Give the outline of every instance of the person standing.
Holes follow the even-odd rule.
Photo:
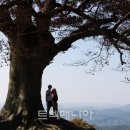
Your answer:
[[[46,92],[46,96],[47,110],[47,118],[49,118],[49,112],[52,105],[52,95],[51,88],[52,90],[52,85],[48,85],[48,90]]]
[[[54,115],[58,115],[58,105],[57,100],[58,102],[58,97],[57,92],[55,88],[53,88],[52,91],[52,101],[53,111]]]

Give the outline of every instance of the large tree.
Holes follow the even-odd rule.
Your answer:
[[[76,40],[88,38],[90,37],[102,39],[100,45],[107,47],[107,49],[112,48],[116,48],[120,55],[121,64],[126,63],[123,59],[123,50],[130,52],[130,35],[129,37],[130,30],[130,0],[64,0],[2,0],[0,2],[0,31],[8,38],[7,45],[3,42],[1,43],[3,47],[3,54],[6,46],[9,50],[10,70],[10,75],[8,93],[6,101],[1,111],[1,117],[5,119],[13,113],[17,113],[22,107],[24,117],[31,119],[37,118],[37,113],[39,109],[43,109],[41,98],[41,80],[43,72],[46,67],[53,59],[59,52],[67,51]],[[6,56],[8,57],[8,51]]]

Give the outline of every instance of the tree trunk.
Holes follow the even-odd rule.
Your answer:
[[[43,70],[45,69],[45,68],[53,58],[52,53],[52,45],[54,44],[54,40],[50,33],[48,32],[41,32],[29,33],[29,31],[27,35],[18,35],[13,42],[10,47],[11,51],[10,58],[11,56],[10,65],[10,75],[8,93],[6,101],[1,111],[1,116],[5,119],[9,117],[12,113],[16,113],[20,110],[18,109],[23,109],[23,115],[28,118],[29,116],[29,119],[33,119],[37,118],[38,112],[38,110],[44,109],[43,108],[41,97],[41,88],[42,82],[41,84]]]

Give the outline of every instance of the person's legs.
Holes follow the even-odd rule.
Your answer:
[[[60,119],[60,114],[58,110],[58,103],[56,101],[55,106],[55,107],[57,118],[58,119]]]
[[[49,101],[47,103],[47,118],[49,118],[49,112],[52,105],[52,103],[53,102]]]
[[[56,101],[55,106],[56,111],[58,111],[58,103]]]
[[[56,102],[52,101],[53,113],[55,116],[55,103]]]
[[[53,111],[54,115],[58,115],[58,104],[56,100],[54,103],[53,101]]]
[[[47,100],[47,118],[49,118],[49,104]]]

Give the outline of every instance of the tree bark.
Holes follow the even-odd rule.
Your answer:
[[[43,108],[41,97],[42,73],[45,68],[53,58],[52,54],[52,45],[54,44],[54,40],[51,34],[47,31],[41,32],[37,32],[36,30],[29,30],[26,34],[21,35],[17,35],[14,39],[14,42],[12,39],[12,43],[10,47],[11,51],[10,52],[10,72],[9,87],[6,101],[0,113],[3,118],[6,119],[13,113],[18,113],[19,109],[23,109],[23,116],[28,118],[30,119],[28,120],[37,118],[38,112],[38,110],[44,109]],[[34,32],[32,31],[36,31],[33,33],[29,33],[29,31]]]

